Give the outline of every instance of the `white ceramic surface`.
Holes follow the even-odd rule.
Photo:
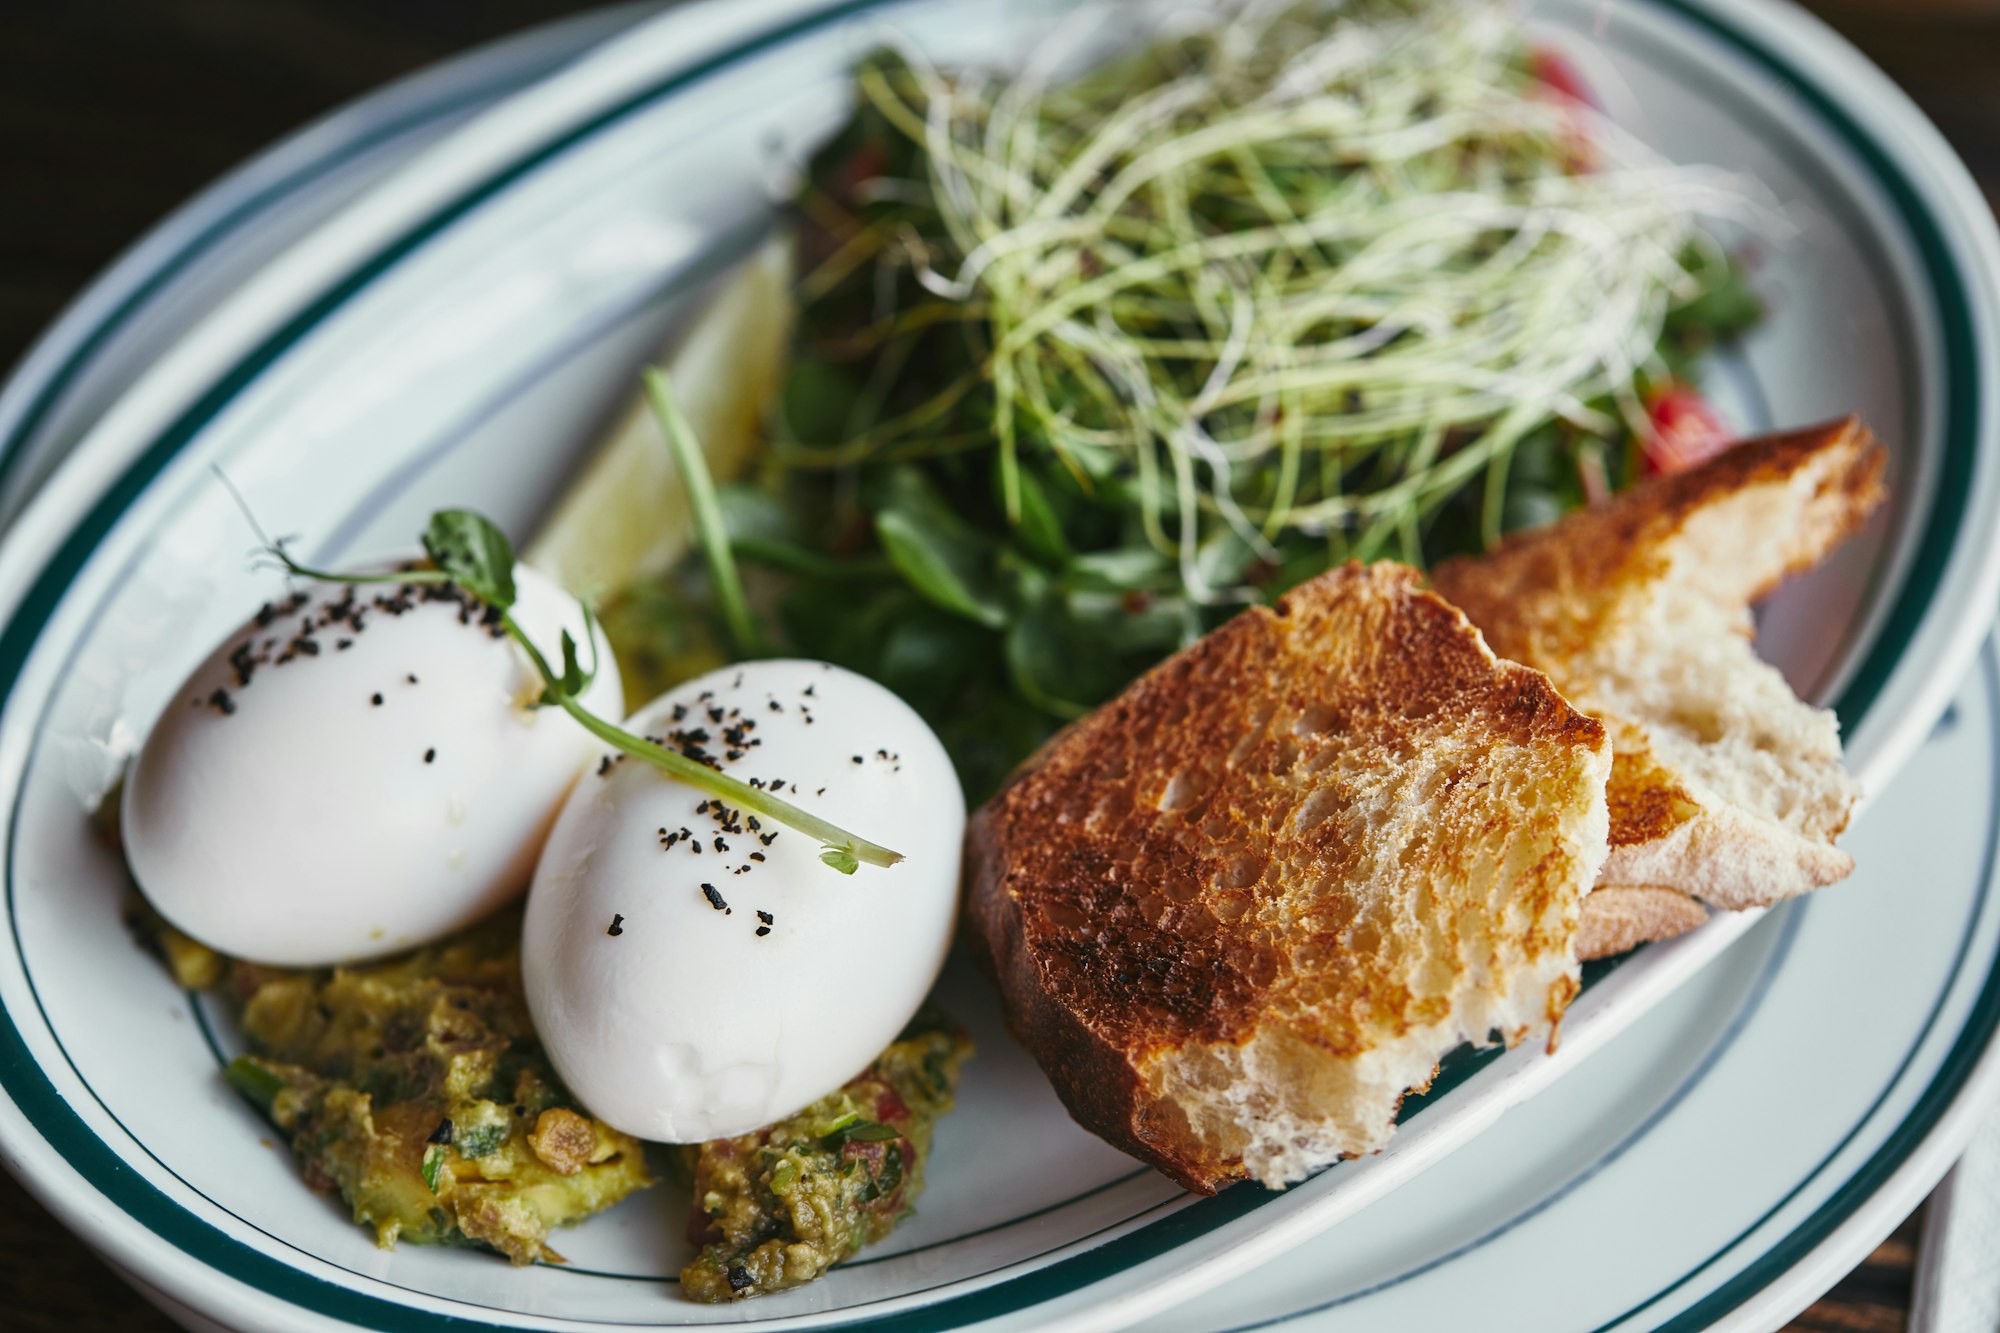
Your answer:
[[[1205,1327],[1280,1314],[1351,1293],[1394,1273],[1397,1257],[1354,1239],[1409,1238],[1418,1267],[1495,1227],[1537,1236],[1538,1275],[1636,1327],[1720,1312],[1757,1323],[1814,1280],[1811,1260],[1947,1149],[1962,1091],[1984,1078],[1993,952],[1983,909],[1988,875],[1967,871],[1991,826],[1987,789],[1942,766],[1914,810],[1893,818],[1898,792],[1856,834],[1869,872],[1763,928],[1667,1006],[1651,1009],[1748,923],[1647,951],[1590,988],[1555,1059],[1517,1051],[1438,1091],[1406,1125],[1394,1151],[1279,1196],[1242,1189],[1202,1202],[1178,1194],[1069,1125],[1031,1065],[1004,1038],[981,982],[957,966],[946,1001],[973,1023],[984,1051],[941,1135],[942,1162],[918,1218],[863,1260],[805,1291],[718,1312],[677,1303],[673,1201],[663,1190],[564,1238],[572,1269],[510,1272],[483,1256],[409,1248],[386,1256],[258,1148],[256,1120],[215,1081],[202,1013],[138,958],[115,923],[116,867],[83,837],[77,797],[103,782],[123,732],[143,728],[180,669],[264,587],[240,562],[245,538],[205,469],[220,460],[278,529],[303,533],[314,558],[338,560],[405,541],[430,506],[471,502],[522,534],[633,367],[759,229],[785,156],[830,128],[842,102],[839,69],[889,22],[945,55],[1018,50],[1049,14],[1048,3],[698,6],[664,17],[440,146],[278,259],[113,408],[0,549],[0,792],[12,801],[0,1135],[9,1163],[73,1226],[167,1299],[246,1328],[445,1327],[451,1319],[554,1328],[715,1320],[918,1327],[994,1317],[1022,1327],[1109,1326],[1160,1313],[1368,1205],[1366,1215],[1273,1267],[1177,1313]],[[1788,592],[1765,617],[1769,648],[1805,688],[1839,698],[1862,775],[1879,788],[1921,740],[1968,658],[1992,600],[1995,485],[1992,404],[1978,374],[1994,363],[1992,231],[1962,175],[1913,112],[1850,54],[1788,10],[1547,4],[1538,15],[1644,135],[1672,153],[1759,174],[1798,210],[1802,231],[1763,274],[1777,311],[1744,355],[1723,369],[1724,399],[1746,426],[1863,408],[1897,447],[1897,510],[1836,567]],[[1648,1209],[1644,1243],[1663,1257],[1745,1233],[1663,1297],[1625,1263],[1546,1263],[1580,1252],[1644,1198],[1614,1188],[1622,1170],[1669,1143],[1668,1180],[1694,1191],[1673,1211]],[[1364,1300],[1415,1291],[1451,1322],[1493,1321],[1491,1289],[1463,1275],[1506,1251],[1502,1237]],[[1798,1081],[1802,1109],[1769,1125],[1741,1109],[1766,1097],[1765,1063],[1732,1064],[1763,1028],[1736,1021],[1752,993],[1806,1025],[1775,1032],[1775,1069]],[[1927,911],[1897,918],[1896,948],[1878,941],[1882,916],[1864,905],[1873,873],[1936,895]],[[1838,1150],[1776,1211],[1747,1170]],[[1416,1176],[1584,1057],[1610,1046],[1578,1076],[1428,1176]],[[1353,1300],[1312,1317],[1345,1328],[1404,1316]],[[1538,1286],[1505,1326],[1564,1327]],[[1538,1208],[1531,1222],[1582,1216],[1551,1239],[1506,1220]],[[1718,1097],[1725,1120],[1687,1118],[1700,1097]],[[1844,1024],[1817,1019],[1832,999],[1852,1002]],[[1609,1213],[1573,1214],[1577,1200],[1611,1197]]]

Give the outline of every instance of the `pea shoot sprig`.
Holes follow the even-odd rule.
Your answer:
[[[272,540],[257,528],[263,552],[291,575],[316,581],[347,584],[451,585],[479,601],[497,616],[499,626],[522,650],[541,677],[544,687],[532,706],[559,708],[604,743],[735,807],[803,833],[821,843],[821,861],[843,874],[853,874],[861,863],[889,867],[904,859],[901,854],[861,837],[776,796],[772,791],[752,786],[594,714],[580,702],[599,670],[594,620],[587,604],[580,602],[591,647],[590,664],[586,669],[573,636],[565,629],[560,636],[560,670],[523,629],[512,613],[518,596],[513,575],[515,556],[507,537],[486,517],[468,509],[436,510],[421,540],[431,566],[378,573],[345,573],[314,569],[292,558],[282,540]]]

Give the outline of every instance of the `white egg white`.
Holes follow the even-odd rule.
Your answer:
[[[477,604],[401,596],[398,585],[313,585],[271,606],[219,646],[187,679],[148,735],[127,778],[122,811],[123,837],[134,875],[147,898],[177,928],[226,954],[272,965],[316,966],[377,956],[432,940],[498,907],[525,887],[547,830],[582,766],[597,760],[597,743],[575,721],[554,708],[531,709],[541,682],[522,650],[483,622]],[[550,579],[517,565],[516,622],[547,653],[565,630],[584,643],[585,621],[578,604]],[[619,676],[600,632],[597,675],[583,702],[602,717],[623,712]]]
[[[640,710],[627,728],[710,754],[731,777],[762,782],[799,806],[905,855],[903,863],[842,874],[820,861],[820,844],[805,834],[730,810],[689,785],[629,758],[578,783],[549,838],[530,891],[523,938],[524,982],[534,1022],[563,1081],[593,1112],[621,1130],[656,1141],[693,1142],[748,1132],[797,1110],[858,1074],[911,1019],[943,965],[956,918],[965,809],[952,764],[930,728],[894,694],[864,677],[814,661],[766,661],[731,667],[690,682]]]

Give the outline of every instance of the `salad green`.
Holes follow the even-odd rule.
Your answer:
[[[1347,559],[1428,562],[1545,521],[1632,480],[1647,464],[1658,395],[1689,392],[1701,354],[1759,317],[1738,264],[1704,224],[1758,219],[1752,198],[1716,171],[1663,164],[1577,97],[1502,6],[1441,0],[1310,0],[1289,7],[1237,6],[1074,77],[1057,77],[1069,53],[1051,48],[1011,76],[935,69],[911,53],[881,52],[859,66],[855,116],[812,160],[796,200],[802,302],[792,364],[770,419],[771,446],[749,482],[690,492],[706,498],[704,557],[604,609],[636,691],[667,686],[646,667],[687,659],[690,611],[730,648],[820,657],[868,674],[903,695],[937,728],[978,801],[1039,741],[1226,617]]]

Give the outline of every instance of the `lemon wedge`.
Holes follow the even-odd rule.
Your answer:
[[[635,376],[631,396],[591,458],[560,499],[526,553],[526,562],[553,577],[574,594],[599,600],[669,567],[687,548],[692,536],[688,496],[664,435]],[[785,373],[795,311],[791,292],[793,264],[791,240],[781,235],[767,242],[728,279],[662,365],[717,481],[740,475],[763,443],[761,420]]]

